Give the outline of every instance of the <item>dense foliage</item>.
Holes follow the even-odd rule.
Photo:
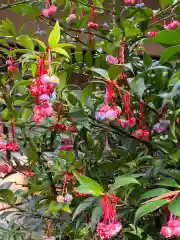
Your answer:
[[[113,224],[119,224],[114,239],[133,240],[138,239],[149,240],[180,236],[180,222],[175,220],[180,216],[180,150],[179,146],[180,136],[180,65],[178,61],[180,54],[180,27],[178,22],[180,5],[178,0],[160,0],[160,9],[155,11],[144,6],[142,1],[125,1],[125,6],[120,6],[113,1],[108,5],[101,0],[83,1],[56,0],[52,1],[38,0],[19,0],[9,4],[0,4],[0,10],[8,9],[22,16],[27,15],[37,22],[37,32],[28,36],[25,25],[18,31],[9,19],[2,20],[0,27],[0,36],[2,68],[0,74],[1,94],[0,103],[2,107],[1,118],[1,137],[0,141],[1,157],[5,163],[0,165],[0,170],[6,179],[10,174],[20,173],[26,178],[17,191],[11,189],[13,182],[0,183],[0,197],[7,205],[1,208],[1,219],[8,219],[1,226],[2,239],[38,239],[37,234],[47,236],[43,239],[53,239],[53,236],[62,239],[98,239],[96,228],[104,217],[105,210]],[[165,48],[158,60],[153,60],[143,47],[146,44],[159,43]],[[29,158],[25,164],[19,161],[16,151]],[[107,17],[107,23],[99,24],[95,21],[98,16]],[[43,21],[50,27],[48,34],[40,29]],[[179,224],[170,226],[172,220]],[[108,202],[111,195],[113,204]],[[47,37],[46,44],[41,40]]]

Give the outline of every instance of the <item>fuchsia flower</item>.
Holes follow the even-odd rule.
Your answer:
[[[106,58],[106,61],[110,64],[119,64],[119,62],[120,62],[118,57],[113,57],[112,55],[108,55]]]
[[[108,120],[112,121],[119,117],[121,113],[121,109],[116,106],[112,107],[111,107],[107,105],[103,105],[96,114],[95,116],[97,120]]]
[[[66,18],[66,22],[69,24],[71,24],[75,23],[75,22],[77,18],[75,14],[71,14]]]
[[[4,165],[0,165],[0,173],[8,173],[12,172],[13,169],[12,166],[5,164]]]
[[[179,25],[180,27],[180,22],[177,20],[173,20],[168,24],[164,24],[164,28],[167,29],[176,29]]]
[[[175,237],[176,237],[180,236],[180,218],[176,219],[176,216],[172,213],[170,213],[170,217],[168,223],[167,221],[167,226],[163,226],[161,229],[160,234],[166,238]]]
[[[6,145],[6,149],[10,151],[18,152],[20,149],[19,145],[13,140],[11,141]]]
[[[6,150],[6,145],[5,141],[0,141],[0,150]]]
[[[52,5],[51,6],[51,2],[52,1],[48,0],[46,2],[46,8],[42,10],[41,14],[46,17],[50,17],[56,12],[57,8],[56,6]]]
[[[133,4],[131,5],[135,4],[135,0],[124,0],[124,3],[127,4]]]
[[[109,195],[104,195],[102,199],[103,218],[102,222],[100,222],[98,223],[96,231],[97,231],[97,235],[102,239],[109,239],[114,236],[115,236],[119,233],[122,228],[122,226],[121,222],[117,220],[116,211],[117,202],[119,201],[119,197],[118,199],[114,194]]]

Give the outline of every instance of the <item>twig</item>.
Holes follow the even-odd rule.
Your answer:
[[[112,10],[102,7],[100,7],[96,6],[96,9],[103,10],[112,14],[115,14],[115,12],[116,11]],[[92,8],[92,5],[87,3],[82,2],[78,0],[72,0],[75,2],[83,5],[88,7]]]

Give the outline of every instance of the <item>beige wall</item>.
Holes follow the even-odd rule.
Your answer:
[[[23,32],[30,34],[36,31],[37,25],[34,21],[34,23],[32,23],[32,19],[26,16],[23,17],[16,14],[8,10],[2,10],[0,16],[0,20],[5,19],[7,16],[14,23],[17,29],[20,29],[23,25],[24,24],[25,26]],[[146,45],[146,48],[151,55],[154,56],[159,56],[162,50],[162,49],[159,45],[155,44],[150,44]],[[159,0],[144,0],[145,5],[153,9],[158,9],[159,5],[159,3],[158,5]],[[107,16],[103,16],[102,18],[101,16],[100,22],[104,22],[108,21],[109,17]],[[41,21],[40,27],[41,25],[41,30],[45,30],[47,29],[47,25],[42,22]],[[103,1],[105,2],[106,7],[111,7],[110,4],[113,1],[107,0]],[[121,6],[123,2],[123,0],[116,0],[116,4],[117,6]],[[0,0],[2,4],[3,3],[7,3],[7,0]],[[58,11],[57,17],[59,18],[61,13],[59,12]],[[82,36],[81,35],[82,39],[86,40],[86,36]],[[46,41],[46,37],[41,38],[45,41]],[[10,2],[13,2],[13,0],[10,0]]]

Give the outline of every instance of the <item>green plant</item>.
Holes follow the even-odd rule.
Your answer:
[[[112,205],[117,208],[117,220],[122,222],[122,230],[113,237],[119,239],[161,239],[160,232],[161,226],[167,223],[170,212],[179,218],[180,214],[179,200],[180,176],[180,152],[179,148],[180,130],[179,120],[180,116],[179,84],[180,78],[178,58],[180,54],[179,42],[180,30],[178,23],[170,22],[169,29],[164,30],[162,21],[167,19],[166,28],[171,18],[178,20],[179,2],[170,0],[160,0],[161,8],[157,11],[139,5],[119,7],[112,4],[112,10],[103,6],[103,1],[95,0],[92,4],[85,1],[47,1],[46,6],[44,1],[30,1],[26,0],[0,6],[0,10],[8,8],[15,13],[32,17],[37,23],[43,21],[52,28],[46,44],[42,41],[40,28],[30,36],[23,33],[23,27],[18,33],[11,21],[7,19],[2,21],[0,27],[2,61],[7,60],[6,69],[0,73],[1,91],[0,102],[3,108],[1,115],[1,124],[8,139],[1,133],[1,149],[7,150],[0,153],[6,164],[0,167],[2,173],[16,172],[25,175],[27,182],[21,183],[23,188],[13,191],[13,181],[0,185],[0,197],[8,206],[2,209],[1,219],[5,218],[15,210],[11,217],[16,223],[18,231],[32,232],[43,232],[48,237],[54,236],[64,239],[92,239],[96,237],[96,227],[103,217],[102,199],[114,201]],[[165,47],[158,62],[153,60],[145,50],[142,45],[147,41],[160,44]],[[110,24],[96,25],[94,14],[102,15],[106,13],[110,15]],[[13,153],[17,151],[27,156],[27,162],[23,165]],[[63,6],[63,15],[60,21],[56,20],[56,14]],[[82,31],[89,39],[86,44],[81,37]],[[71,44],[67,36],[72,38]],[[120,199],[118,202],[114,194]],[[78,83],[73,80],[77,77]]]

